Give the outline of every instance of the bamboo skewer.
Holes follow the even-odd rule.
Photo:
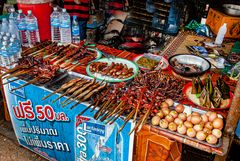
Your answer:
[[[135,110],[131,111],[131,112],[126,118],[124,123],[120,128],[118,131],[119,134],[126,125],[129,120],[134,116],[135,112]]]
[[[96,119],[97,119],[103,115],[111,106],[115,106],[111,104],[115,101],[113,100],[111,101],[110,102],[105,108],[104,108],[100,111],[96,117]]]
[[[150,113],[151,109],[150,107],[147,112],[145,114],[138,122],[135,126],[130,132],[129,135],[131,135],[131,133],[137,129],[140,130],[138,129],[139,125],[141,128],[143,124],[148,117]]]
[[[4,85],[18,80],[22,78],[17,78],[12,80],[11,80],[2,84],[0,84],[0,85]]]
[[[76,91],[69,97],[66,99],[68,100],[66,100],[61,103],[63,106],[64,107],[76,100],[82,98],[80,96],[82,92],[91,86],[94,85],[94,84],[96,80],[95,78],[90,82],[88,83],[84,86],[80,88]],[[71,100],[70,99],[74,97],[77,97]],[[70,100],[69,102],[65,102],[69,100]]]
[[[105,85],[100,86],[92,91],[86,95],[83,97],[85,98],[83,98],[78,102],[71,107],[70,109],[72,109],[78,105],[78,104],[82,103],[82,102],[87,100],[89,98],[95,93],[104,88],[107,86],[107,83],[103,84]],[[84,111],[83,109],[84,112],[88,110],[87,109],[91,107],[90,105],[89,107],[87,107]]]
[[[44,100],[48,98],[56,93],[57,93],[66,89],[74,85],[76,85],[74,84],[82,80],[82,78],[76,78],[78,79],[74,79],[62,85],[60,88],[46,96],[41,99]]]
[[[31,80],[25,84],[16,88],[13,88],[12,91],[14,91],[18,89],[22,88],[33,83],[37,82],[37,81],[41,78],[37,77]]]
[[[117,111],[118,112],[113,115],[109,119],[106,123],[109,123],[110,125],[113,123],[125,112],[126,107],[123,108],[121,110]],[[110,123],[109,123],[110,122]]]
[[[104,103],[94,115],[94,119],[95,118],[97,117],[99,112],[100,112],[109,104],[111,100],[110,99],[104,102]]]
[[[123,106],[123,101],[121,101],[116,108],[115,107],[113,111],[109,111],[104,117],[103,115],[104,120],[103,121],[108,118],[112,116],[115,112]]]
[[[4,79],[8,79],[19,76],[26,74],[32,71],[34,69],[31,69],[27,70],[22,70],[18,72],[12,74],[8,76],[4,77]]]

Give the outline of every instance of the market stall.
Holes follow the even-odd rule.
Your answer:
[[[85,5],[89,2],[82,1],[75,6],[70,1],[63,5],[67,8],[65,9],[54,8],[53,13],[50,17],[49,4],[46,18],[51,20],[51,40],[41,41],[45,21],[41,18],[40,32],[39,36],[37,17],[41,16],[29,11],[26,19],[20,10],[18,22],[21,42],[17,42],[15,30],[10,34],[3,32],[3,41],[0,55],[2,63],[1,74],[3,93],[18,142],[25,147],[49,160],[129,161],[174,160],[181,160],[185,145],[223,159],[228,152],[239,117],[238,105],[239,101],[239,65],[237,64],[239,48],[238,42],[226,41],[221,44],[214,43],[214,38],[210,36],[211,32],[208,26],[199,24],[195,21],[191,21],[186,27],[189,31],[181,31],[175,36],[170,36],[178,32],[180,19],[175,18],[186,12],[180,10],[182,2],[161,2],[154,5],[150,2],[146,3],[133,1],[133,7],[129,15],[125,12],[119,11],[115,12],[111,9],[115,7],[128,10],[128,0],[123,6],[109,1],[106,15],[111,17],[104,27],[102,13],[96,14],[94,2],[91,1],[90,9]],[[79,27],[85,26],[86,32],[86,40],[80,35]],[[71,20],[67,11],[74,15],[75,10],[80,10],[81,14]],[[226,24],[221,21],[221,25],[225,28]],[[107,7],[99,5],[99,9]],[[13,12],[9,17],[13,19]],[[141,11],[148,12],[142,15]],[[3,20],[3,28],[6,28]],[[22,50],[20,43],[24,46]],[[23,22],[26,28],[22,27]],[[90,10],[91,14],[86,10]],[[85,21],[89,17],[89,21]]]

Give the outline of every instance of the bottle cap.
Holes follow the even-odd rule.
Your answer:
[[[22,10],[20,9],[19,8],[18,13],[22,13]]]
[[[66,9],[64,8],[63,7],[62,12],[66,12]]]
[[[30,10],[27,11],[28,14],[32,14],[32,11]]]
[[[73,18],[74,20],[78,18],[77,17],[76,15],[73,15]]]
[[[54,7],[53,10],[56,11],[58,10],[57,7]]]
[[[0,32],[1,35],[5,35],[5,32],[1,31],[3,32]]]
[[[2,21],[7,21],[7,19],[6,18],[2,18]]]
[[[16,38],[16,35],[14,34],[12,34],[12,38]]]
[[[14,42],[14,39],[12,38],[10,38],[10,42]]]
[[[5,35],[3,38],[4,41],[7,41],[8,39],[7,35],[6,37]]]
[[[6,46],[7,45],[7,41],[3,41],[3,45]]]
[[[9,37],[11,36],[10,33],[6,33],[6,36]]]
[[[11,12],[15,12],[15,8],[11,8],[10,11]]]

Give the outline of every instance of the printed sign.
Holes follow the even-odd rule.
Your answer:
[[[72,110],[70,108],[74,103],[69,104],[69,106],[62,108],[61,103],[66,97],[61,98],[58,102],[52,103],[52,101],[60,95],[55,94],[42,102],[42,98],[52,92],[44,88],[33,85],[30,85],[15,91],[11,90],[22,84],[20,80],[15,83],[11,83],[8,85],[4,85],[4,94],[5,92],[8,107],[15,133],[20,144],[27,148],[51,161],[109,161],[132,161],[133,135],[128,135],[133,125],[130,121],[120,133],[118,133],[118,129],[123,125],[124,122],[120,117],[116,122],[111,125],[107,125],[102,122],[96,120],[92,117],[96,111],[92,112],[88,111],[82,116],[78,116],[79,113],[89,105],[87,104],[80,104]]]

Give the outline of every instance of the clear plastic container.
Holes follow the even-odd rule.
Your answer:
[[[3,18],[2,21],[1,32],[5,32],[4,33],[8,32],[8,22],[6,18]]]
[[[29,46],[28,45],[28,39],[26,27],[26,17],[22,12],[22,10],[18,10],[17,20],[17,24],[20,36],[21,45],[25,47]]]
[[[33,15],[31,10],[28,10],[28,15],[26,17],[27,31],[28,35],[27,33],[28,37],[28,44],[30,45],[27,45],[31,47],[35,45],[36,45],[37,42],[40,42],[40,40],[38,26],[37,18]]]
[[[79,23],[77,19],[77,16],[73,16],[72,27],[72,42],[76,44],[80,43],[80,32]]]
[[[71,35],[71,20],[69,14],[67,13],[65,7],[63,10],[62,8],[62,13],[60,17],[60,31],[61,43],[64,44],[68,44],[72,42]]]
[[[17,13],[16,13],[14,8],[12,8],[14,7],[10,8],[9,21],[12,20],[13,20],[16,25],[17,23]]]
[[[55,42],[60,42],[60,17],[61,13],[58,11],[57,7],[52,8],[54,9],[54,10],[50,17],[51,25],[51,40]]]

